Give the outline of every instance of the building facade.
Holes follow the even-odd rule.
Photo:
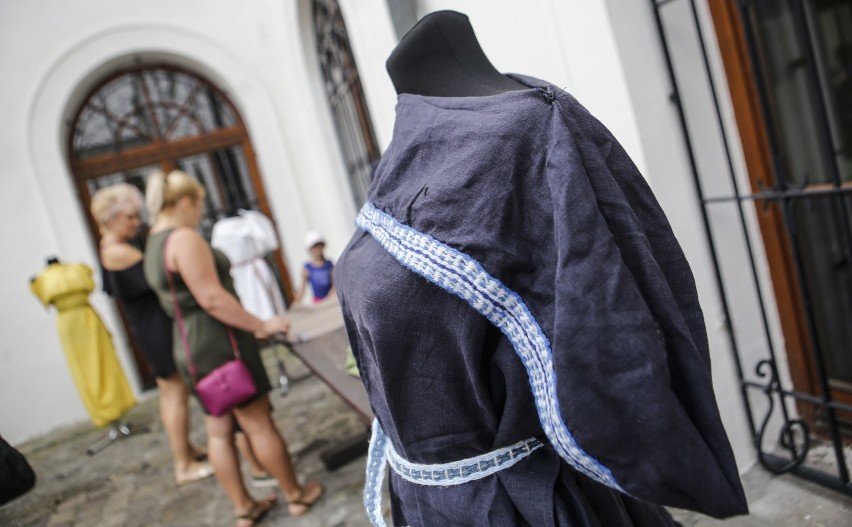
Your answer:
[[[750,2],[751,19],[729,0],[676,0],[648,2],[532,0],[528,2],[451,0],[184,0],[177,2],[18,0],[0,4],[0,60],[8,80],[0,85],[0,136],[3,228],[4,260],[0,386],[0,433],[14,443],[84,419],[53,325],[55,314],[42,308],[28,290],[28,282],[49,256],[97,267],[97,232],[86,209],[91,192],[106,184],[124,180],[142,186],[148,170],[181,168],[196,175],[208,189],[206,226],[239,207],[259,209],[274,220],[283,250],[274,259],[284,292],[290,294],[305,254],[301,238],[313,228],[327,235],[329,256],[336,257],[348,241],[372,168],[391,136],[396,96],[383,64],[402,34],[422,15],[442,8],[467,13],[485,52],[498,69],[545,79],[573,94],[616,135],[652,186],[693,267],[707,322],[718,401],[741,468],[751,466],[760,456],[755,433],[770,409],[757,365],[769,357],[779,385],[823,397],[825,386],[841,400],[852,381],[848,333],[852,314],[848,240],[850,163],[848,105],[844,107],[843,69],[849,61],[852,9],[849,1]],[[142,397],[150,383],[114,303],[100,291],[91,300],[112,333],[120,359],[135,391]],[[798,191],[823,193],[793,214],[802,230],[791,237],[780,198],[765,199],[756,193],[770,188],[783,164]],[[827,418],[826,407],[781,399],[777,401],[792,417],[773,412],[767,428],[785,429],[796,416],[816,427]],[[821,47],[809,55],[790,57],[792,43],[771,35],[795,34],[802,16]],[[790,67],[812,68],[823,85],[812,87]],[[814,341],[829,369],[823,376],[815,374]],[[769,451],[778,432],[766,432]],[[822,95],[822,106],[812,100],[810,90]]]

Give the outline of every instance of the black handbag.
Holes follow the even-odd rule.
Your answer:
[[[34,471],[24,456],[1,437],[0,438],[0,506],[19,496],[23,495],[35,486],[36,480],[36,476]]]

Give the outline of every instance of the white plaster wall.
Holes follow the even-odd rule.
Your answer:
[[[485,2],[473,0],[418,0],[417,15],[421,17],[433,11],[448,9],[460,12],[468,16],[481,46],[493,65],[501,72],[525,74],[547,81],[564,88],[576,98],[616,135],[639,168],[644,172],[644,155],[612,30],[604,3],[599,0],[528,0],[519,8],[519,3],[511,0],[496,0]]]
[[[14,442],[87,417],[73,388],[53,325],[55,315],[42,309],[26,289],[28,277],[42,268],[44,256],[55,254],[64,260],[96,264],[94,248],[71,184],[64,153],[64,124],[87,87],[112,68],[138,58],[144,61],[165,60],[198,71],[220,85],[236,104],[249,129],[265,187],[284,245],[286,261],[294,278],[305,255],[301,239],[308,228],[320,228],[328,238],[329,255],[335,258],[350,236],[355,210],[344,181],[337,148],[329,134],[328,113],[316,101],[325,102],[310,74],[304,39],[303,12],[297,2],[208,0],[167,1],[91,0],[76,2],[73,10],[63,0],[14,1],[0,3],[0,49],[16,51],[0,54],[2,70],[15,73],[0,85],[0,148],[4,161],[0,174],[4,184],[0,212],[5,226],[0,238],[9,252],[3,260],[3,277],[0,286],[4,301],[0,311],[0,329],[6,337],[0,347],[0,434]],[[95,293],[92,302],[116,337],[120,359],[138,392],[136,376],[111,302],[100,293]]]

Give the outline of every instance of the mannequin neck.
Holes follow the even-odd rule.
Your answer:
[[[438,11],[425,16],[404,36],[387,60],[386,67],[397,93],[407,93],[431,96],[460,97],[493,95],[510,91],[527,89],[524,85],[500,73],[490,62],[481,48],[466,15],[452,11]]]

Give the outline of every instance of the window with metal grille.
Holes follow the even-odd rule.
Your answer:
[[[313,0],[313,13],[317,50],[325,90],[331,109],[342,157],[348,174],[353,198],[358,209],[365,201],[372,174],[380,155],[360,79],[351,50],[344,21],[337,0]]]
[[[739,186],[728,134],[696,0],[651,0],[690,160],[711,249],[731,347],[734,355],[758,460],[771,472],[793,472],[851,496],[852,451],[843,435],[852,430],[852,359],[849,352],[852,334],[852,176],[850,79],[852,75],[852,0],[715,0],[706,2],[716,31],[748,174],[748,189]],[[697,51],[688,58],[701,64],[727,166],[727,175],[700,169],[697,157],[706,146],[693,138],[699,105],[689,103],[702,93],[684,90],[684,42],[695,39]],[[775,295],[792,385],[779,371],[781,356],[771,334],[765,288],[759,274],[760,256],[746,217],[752,207],[758,224]],[[750,275],[764,336],[747,341],[735,313],[742,307],[728,300],[731,296],[730,277],[744,273]],[[741,239],[748,267],[734,256],[732,240]],[[759,350],[760,359],[752,365],[741,350]]]

